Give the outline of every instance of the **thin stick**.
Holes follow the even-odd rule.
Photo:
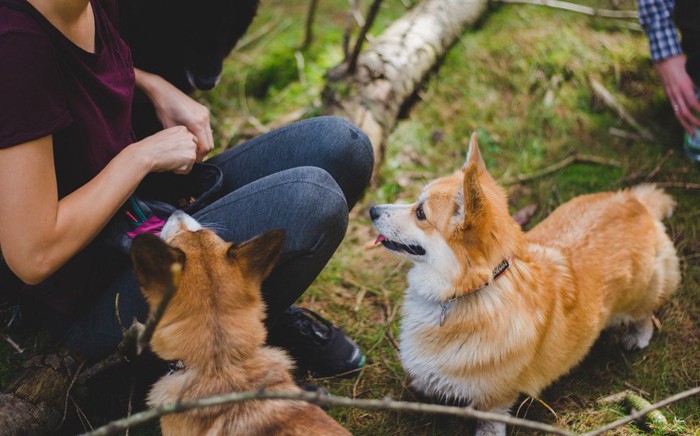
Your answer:
[[[271,31],[279,26],[279,18],[273,21],[262,26],[253,33],[249,34],[239,40],[235,47],[234,51],[239,51],[267,34]]]
[[[136,345],[136,354],[140,355],[149,342],[155,329],[172,297],[177,289],[179,283],[181,270],[181,265],[177,263],[171,265],[172,279],[168,286],[158,307],[151,314],[148,318],[145,325],[140,323],[134,318],[132,324],[125,333],[115,352],[111,355],[95,364],[81,373],[78,379],[78,383],[82,384],[103,371],[127,361],[129,356],[132,352],[135,343]]]
[[[608,107],[612,109],[624,120],[638,131],[643,138],[650,141],[654,141],[655,139],[654,135],[647,129],[643,127],[640,123],[636,121],[617,100],[601,83],[589,76],[589,79],[595,95],[603,101]]]
[[[649,413],[670,404],[695,395],[700,394],[700,387],[695,387],[672,396],[639,411],[633,413],[625,417],[590,432],[585,433],[580,436],[596,436],[611,430],[622,426],[639,418],[640,418]]]
[[[61,420],[59,424],[54,431],[58,430],[62,426],[65,421],[67,415],[68,403],[70,397],[70,393],[77,380],[81,370],[85,362],[81,362],[75,373],[72,378],[70,383],[66,391],[66,395],[65,397],[63,414]]]
[[[667,152],[650,173],[646,176],[645,180],[648,181],[652,179],[660,172],[661,168],[666,161],[673,155],[673,149],[669,149]]]
[[[3,339],[13,348],[14,348],[17,353],[22,354],[25,350],[18,345],[9,335],[3,335]]]
[[[137,355],[141,354],[144,348],[148,345],[158,323],[162,317],[168,305],[175,293],[179,285],[182,266],[180,263],[175,263],[171,265],[172,279],[168,285],[168,287],[163,295],[162,299],[156,310],[152,312],[146,321],[143,329],[137,337],[136,349]]]
[[[207,407],[253,400],[271,399],[304,401],[324,407],[349,407],[370,410],[386,410],[400,412],[439,414],[490,421],[502,422],[510,425],[522,427],[563,436],[574,436],[576,433],[541,423],[512,417],[508,415],[480,411],[467,407],[446,406],[413,402],[397,401],[387,398],[381,400],[373,399],[354,399],[343,397],[325,397],[319,392],[274,392],[257,390],[246,392],[234,393],[226,395],[164,405],[135,414],[128,418],[117,420],[86,434],[87,436],[110,435],[124,430],[129,427],[137,425],[167,414],[178,413],[197,408]]]
[[[578,154],[576,153],[556,163],[537,171],[527,174],[522,174],[502,181],[500,182],[506,185],[518,182],[524,182],[550,174],[560,170],[576,162],[592,163],[616,167],[620,167],[622,165],[617,161],[597,156],[591,155]]]
[[[654,182],[658,187],[669,188],[673,188],[694,189],[700,189],[700,184],[696,183],[680,182]]]
[[[309,6],[306,22],[305,31],[305,37],[303,42],[299,50],[304,50],[308,48],[311,43],[313,39],[313,23],[317,7],[318,0],[311,0]]]
[[[375,19],[383,0],[374,0],[372,4],[367,18],[358,36],[350,58],[348,62],[348,71],[350,74],[354,73],[357,65],[357,61],[363,44],[367,34]]]
[[[638,12],[631,10],[613,10],[597,9],[572,3],[555,0],[495,0],[502,3],[521,4],[525,4],[545,6],[560,9],[581,13],[593,16],[597,16],[609,18],[621,18],[636,19],[638,16]]]

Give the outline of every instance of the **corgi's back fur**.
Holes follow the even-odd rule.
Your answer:
[[[157,307],[172,280],[171,265],[177,263],[183,266],[178,287],[155,331],[151,343],[152,350],[164,360],[181,360],[184,364],[184,369],[163,377],[152,387],[147,403],[153,407],[176,402],[263,388],[279,392],[300,392],[291,375],[293,363],[283,350],[265,346],[264,307],[260,293],[260,285],[276,264],[284,239],[283,230],[272,230],[241,244],[226,243],[213,232],[200,226],[195,220],[181,212],[176,212],[167,222],[161,234],[165,241],[150,234],[141,235],[134,240],[132,254],[135,273],[151,310]],[[161,417],[162,432],[166,435],[304,435],[313,434],[346,435],[350,434],[317,406],[300,401],[280,400],[255,401],[203,408]]]
[[[642,185],[623,191],[580,196],[563,205],[526,234],[509,215],[505,192],[488,173],[473,135],[465,165],[460,171],[427,184],[414,205],[378,205],[369,212],[382,244],[413,262],[402,310],[400,351],[403,365],[413,379],[413,387],[431,397],[466,402],[482,410],[507,411],[520,393],[534,396],[582,360],[604,327],[622,322],[629,327],[621,342],[626,349],[647,347],[653,331],[650,315],[679,286],[680,278],[678,255],[660,220],[670,215],[675,205],[671,197],[652,185]],[[505,424],[478,423],[477,435],[505,434]]]

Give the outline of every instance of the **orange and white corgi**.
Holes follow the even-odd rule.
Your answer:
[[[622,322],[629,327],[621,342],[626,349],[647,347],[653,332],[652,313],[680,285],[679,259],[661,221],[672,214],[674,199],[652,185],[640,185],[627,190],[580,196],[559,207],[547,219],[525,234],[509,214],[505,193],[487,171],[474,135],[471,140],[466,162],[461,170],[428,184],[413,204],[375,206],[369,213],[379,235],[377,242],[415,263],[408,276],[400,330],[400,352],[402,364],[413,379],[412,386],[428,396],[468,403],[480,410],[507,412],[520,393],[534,396],[581,361],[604,328]],[[477,435],[505,435],[505,423],[477,422]]]
[[[133,240],[132,255],[135,272],[151,311],[158,306],[172,281],[171,264],[182,264],[179,286],[158,324],[151,342],[151,349],[164,360],[182,360],[184,369],[163,377],[152,387],[147,403],[152,407],[235,392],[261,389],[280,392],[300,392],[291,375],[292,361],[284,351],[264,345],[267,335],[263,321],[265,314],[260,292],[260,285],[276,264],[284,241],[284,231],[273,230],[240,244],[227,243],[182,212],[176,212],[165,225],[159,238],[150,234],[142,235]],[[210,407],[161,417],[161,428],[164,435],[288,435],[305,436],[310,434],[345,435],[350,434],[320,408],[305,402],[285,400],[265,400]]]

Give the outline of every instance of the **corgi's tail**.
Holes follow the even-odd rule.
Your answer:
[[[641,203],[642,203],[655,218],[660,221],[671,216],[676,205],[676,203],[672,197],[654,184],[643,184],[632,187],[630,190],[631,194]]]

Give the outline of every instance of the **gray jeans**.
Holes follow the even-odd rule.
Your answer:
[[[319,274],[339,245],[347,229],[348,213],[369,183],[373,166],[373,152],[370,142],[361,130],[347,121],[333,117],[320,117],[299,122],[257,137],[208,160],[221,168],[224,174],[224,196],[193,215],[199,222],[217,232],[224,240],[241,242],[272,228],[285,228],[286,238],[280,262],[263,285],[262,292],[267,307],[268,325],[274,327],[275,318],[298,299]],[[146,315],[146,306],[127,260],[119,257],[111,266],[106,285],[82,317],[67,324],[63,336],[65,345],[91,360],[102,358],[112,352],[122,337],[122,323],[130,324],[133,317],[143,321]],[[115,299],[117,292],[119,309],[118,318],[115,308]]]

